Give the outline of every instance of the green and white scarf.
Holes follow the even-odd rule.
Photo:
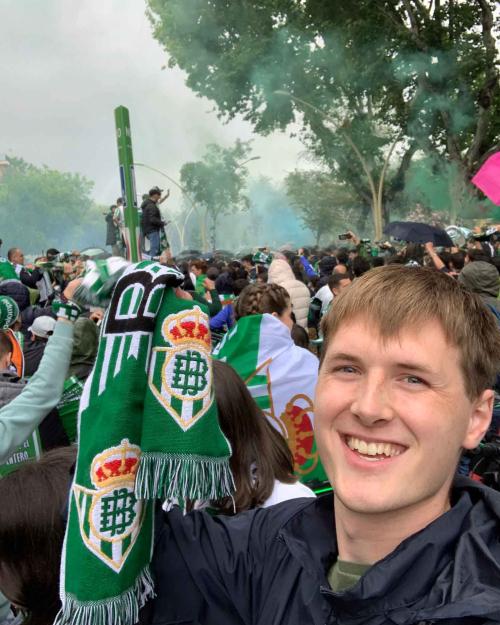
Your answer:
[[[182,282],[183,274],[147,260],[125,269],[117,282],[103,323],[96,364],[85,385],[80,405],[78,435],[79,449],[74,481],[70,493],[68,521],[61,567],[61,610],[57,622],[62,625],[133,625],[138,621],[139,610],[155,592],[149,569],[153,547],[153,509],[155,497],[206,498],[230,495],[233,483],[229,468],[230,448],[219,427],[213,394],[208,318],[205,312],[192,302],[176,298],[173,288]]]
[[[286,438],[293,455],[296,474],[301,482],[323,481],[327,479],[320,461],[314,438],[313,426],[314,420],[314,406],[313,401],[318,374],[318,359],[309,351],[296,346],[291,338],[289,329],[280,321],[270,314],[242,316],[213,352],[214,358],[225,361],[234,368],[246,384],[249,391],[272,425]]]

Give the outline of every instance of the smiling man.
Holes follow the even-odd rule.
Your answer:
[[[325,342],[315,404],[317,442],[324,465],[335,489],[334,512],[338,556],[328,575],[333,591],[347,591],[343,603],[352,601],[360,614],[405,603],[423,620],[427,618],[446,623],[473,623],[472,616],[500,618],[500,551],[498,539],[500,528],[500,495],[465,480],[452,485],[461,451],[478,446],[490,423],[494,395],[490,385],[499,366],[499,339],[495,321],[475,298],[461,290],[455,282],[433,270],[391,267],[371,271],[335,302],[333,312],[324,321]]]

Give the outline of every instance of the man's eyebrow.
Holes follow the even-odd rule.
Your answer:
[[[353,354],[350,354],[346,352],[334,352],[326,356],[325,361],[327,362],[342,361],[346,361],[359,363],[363,360],[361,358]]]
[[[400,362],[396,363],[395,367],[399,369],[405,369],[425,373],[433,373],[434,371],[433,369],[420,363],[408,361],[409,362]]]

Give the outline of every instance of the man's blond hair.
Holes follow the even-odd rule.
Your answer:
[[[470,399],[477,399],[486,388],[491,388],[500,369],[500,331],[495,316],[477,295],[466,290],[455,280],[434,269],[408,267],[391,265],[371,270],[354,281],[352,285],[335,298],[330,310],[323,320],[322,327],[324,338],[322,356],[326,353],[329,343],[341,325],[360,317],[365,319],[379,331],[382,338],[387,339],[397,336],[403,328],[420,329],[425,334],[425,321],[437,320],[443,329],[448,343],[457,347],[461,355],[460,364],[463,374],[466,393]]]

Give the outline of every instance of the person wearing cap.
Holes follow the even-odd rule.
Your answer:
[[[26,341],[23,350],[24,352],[25,366],[24,372],[25,376],[32,376],[37,370],[43,356],[48,340],[53,333],[56,324],[56,320],[49,316],[46,315],[35,318],[32,324],[27,330],[31,335],[30,340]]]
[[[160,212],[159,205],[169,197],[170,192],[168,189],[166,193],[162,198],[162,189],[156,186],[150,190],[148,199],[144,201],[141,206],[142,211],[141,226],[143,235],[149,240],[150,244],[149,256],[152,258],[159,256],[160,252],[160,242],[161,230],[166,226]]]

